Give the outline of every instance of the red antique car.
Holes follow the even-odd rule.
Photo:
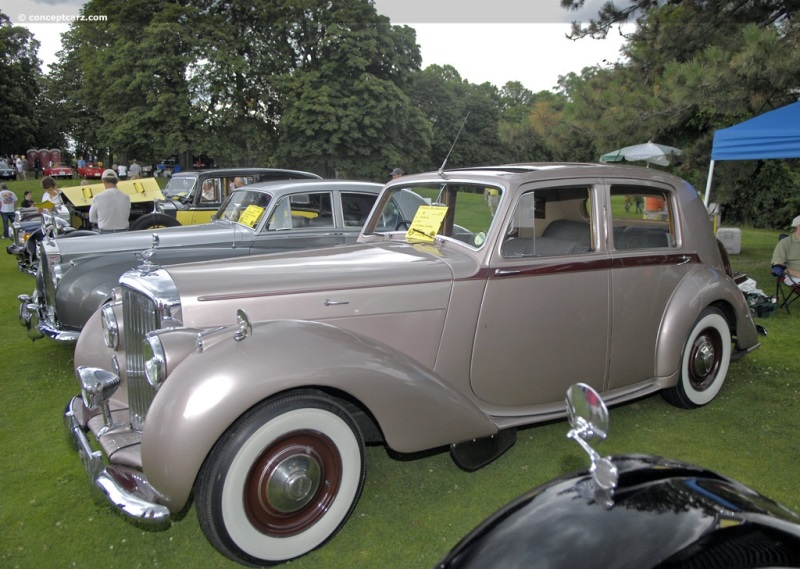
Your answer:
[[[45,176],[49,176],[55,178],[74,178],[74,173],[72,168],[68,166],[60,165],[54,165],[52,166],[46,167],[42,170]]]
[[[103,167],[97,164],[93,163],[88,163],[83,166],[79,166],[77,170],[79,177],[84,179],[89,178],[95,178],[99,179],[104,171]]]

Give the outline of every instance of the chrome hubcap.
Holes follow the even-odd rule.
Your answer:
[[[273,509],[282,513],[291,513],[304,507],[313,499],[320,485],[321,479],[321,469],[319,463],[309,456],[291,456],[281,461],[271,473],[266,485],[267,500]]]

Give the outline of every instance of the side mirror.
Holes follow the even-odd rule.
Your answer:
[[[618,482],[618,471],[611,458],[601,457],[588,443],[592,441],[601,441],[606,438],[609,428],[609,417],[607,407],[598,393],[591,387],[582,383],[573,384],[567,391],[566,398],[566,406],[570,424],[572,428],[566,436],[576,441],[588,454],[592,463],[590,469],[595,486],[594,499],[609,508],[613,506],[613,494]]]
[[[567,408],[570,424],[577,435],[587,442],[601,441],[606,438],[609,428],[609,417],[607,407],[598,393],[591,387],[581,382],[573,385],[568,389],[566,399]]]

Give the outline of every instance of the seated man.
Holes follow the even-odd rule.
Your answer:
[[[771,262],[772,266],[772,272],[777,276],[782,276],[785,283],[790,286],[800,285],[800,214],[793,219],[791,224],[795,231],[784,239],[780,239],[774,250]]]

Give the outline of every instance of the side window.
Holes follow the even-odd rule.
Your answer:
[[[613,245],[616,250],[663,248],[676,247],[676,242],[674,213],[668,193],[650,187],[622,185],[613,185],[611,189],[611,211],[613,234]]]
[[[282,197],[276,206],[268,225],[268,230],[301,229],[311,227],[332,227],[334,224],[331,195],[328,191],[318,193],[296,194]]]
[[[343,192],[341,196],[344,224],[347,227],[362,227],[365,223],[370,212],[377,198],[377,195],[356,193],[351,193]]]
[[[591,252],[596,248],[593,241],[591,210],[591,187],[562,187],[558,188],[533,190],[522,194],[515,207],[512,218],[506,229],[501,251],[502,256],[507,258],[528,257],[542,257],[581,254]]]
[[[221,202],[221,180],[218,178],[209,178],[203,181],[201,189],[200,201],[202,205],[219,205]]]

